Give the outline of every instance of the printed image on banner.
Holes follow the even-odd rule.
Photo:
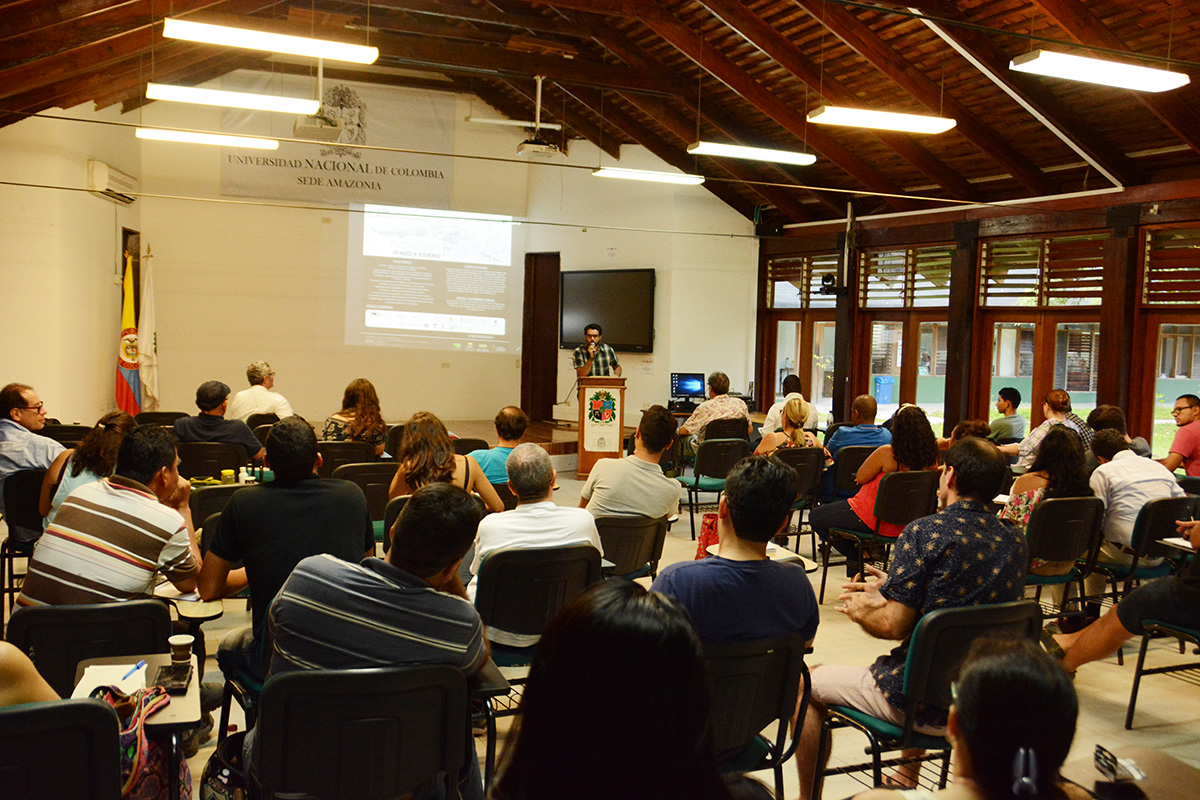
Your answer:
[[[586,449],[596,452],[606,452],[619,451],[621,446],[622,432],[619,427],[620,411],[618,397],[607,390],[599,389],[588,395],[584,409],[585,413],[584,426],[584,442]]]
[[[451,157],[360,149],[352,145],[444,152],[453,145],[455,98],[448,93],[325,80],[320,114],[340,127],[337,141],[310,144],[280,141],[278,151],[257,151],[232,148],[222,152],[222,193],[226,195],[295,200],[328,204],[373,203],[448,208],[451,202],[452,162]],[[238,70],[221,78],[220,89],[309,99],[316,94],[316,78]],[[222,129],[225,133],[280,138],[296,138],[292,128],[297,119],[310,120],[304,116],[227,108],[222,115]]]

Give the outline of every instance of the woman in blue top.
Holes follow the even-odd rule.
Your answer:
[[[44,517],[43,531],[51,524],[62,502],[78,486],[100,480],[111,475],[116,463],[117,453],[126,434],[138,426],[132,415],[125,412],[109,412],[101,418],[76,449],[69,449],[60,454],[47,470],[43,482],[39,499],[39,511]]]

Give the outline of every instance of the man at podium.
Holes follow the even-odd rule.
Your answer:
[[[610,346],[601,342],[603,331],[599,323],[590,323],[585,328],[585,342],[573,350],[573,364],[579,377],[621,377],[622,371],[616,353]]]

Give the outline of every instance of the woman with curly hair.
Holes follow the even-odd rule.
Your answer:
[[[841,538],[831,539],[828,532],[831,528],[874,533],[877,522],[873,512],[879,483],[884,475],[897,471],[919,471],[935,468],[938,457],[938,442],[924,412],[919,406],[909,405],[900,408],[892,420],[892,443],[877,448],[864,462],[856,474],[856,481],[861,488],[849,500],[823,504],[812,510],[809,517],[810,525],[822,540],[828,542],[847,558],[847,574],[849,578],[861,573],[862,565],[857,561],[858,553],[854,542]],[[885,523],[880,526],[880,534],[889,537],[899,536],[902,526]]]
[[[125,436],[138,425],[135,419],[127,412],[117,411],[105,414],[85,436],[78,448],[67,450],[60,454],[46,471],[39,498],[39,512],[44,516],[43,531],[52,523],[61,504],[72,491],[79,486],[109,477],[115,468],[118,450]]]
[[[450,483],[475,493],[481,497],[488,511],[499,512],[504,510],[503,504],[472,455],[456,455],[446,428],[437,416],[428,412],[418,412],[407,421],[397,457],[398,470],[389,487],[389,499],[409,494],[427,484],[439,482]]]
[[[387,427],[382,418],[378,396],[373,384],[367,379],[360,378],[352,381],[345,389],[342,402],[341,410],[328,417],[325,421],[321,439],[328,441],[341,441],[345,440],[366,442],[374,445],[376,457],[382,455],[385,447]]]
[[[1049,430],[1039,446],[1029,472],[1018,477],[1012,485],[1008,501],[998,516],[1003,520],[1014,523],[1024,531],[1027,526],[1033,509],[1042,499],[1068,497],[1092,497],[1093,493],[1085,465],[1085,456],[1080,436],[1066,425],[1055,425]],[[1075,561],[1045,562],[1035,559],[1029,571],[1038,575],[1049,576],[1066,574],[1073,568]]]

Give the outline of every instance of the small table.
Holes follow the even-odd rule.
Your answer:
[[[1159,751],[1135,746],[1126,746],[1112,750],[1118,758],[1132,758],[1147,775],[1143,781],[1109,782],[1095,767],[1092,757],[1077,759],[1064,765],[1061,772],[1064,777],[1081,786],[1099,800],[1133,800],[1140,797],[1149,800],[1192,800],[1200,783],[1200,771],[1174,757]]]
[[[795,552],[779,546],[775,546],[774,548],[768,547],[767,556],[771,561],[798,563],[802,565],[806,573],[813,573],[819,568],[816,562],[802,556]],[[718,556],[719,544],[712,544],[705,551],[711,556]]]
[[[168,762],[168,783],[170,800],[179,800],[178,776],[180,768],[180,732],[199,726],[201,718],[198,662],[193,654],[191,661],[193,669],[192,678],[185,694],[171,695],[170,704],[152,714],[146,719],[145,730],[149,736],[163,735],[167,737],[169,757]],[[75,679],[77,685],[88,665],[133,665],[142,660],[146,661],[146,673],[148,685],[160,666],[171,665],[171,657],[169,653],[119,656],[88,659],[78,664]]]

